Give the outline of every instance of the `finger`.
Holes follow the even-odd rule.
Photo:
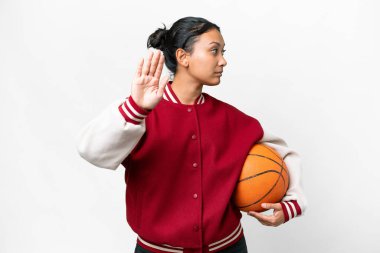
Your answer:
[[[140,60],[138,64],[138,67],[136,73],[136,77],[140,77],[142,72],[143,62],[144,64],[144,58],[140,59]]]
[[[253,214],[249,214],[249,215],[254,217],[255,218],[262,224],[267,226],[271,226],[273,225],[269,222],[264,220],[259,216],[254,215],[257,214],[257,213]]]
[[[247,213],[249,214],[247,215],[249,215],[259,220],[260,221],[262,221],[262,218],[260,214],[256,212],[251,211]]]
[[[150,68],[148,75],[151,76],[153,76],[155,73],[157,66],[158,63],[161,55],[160,51],[156,51],[154,54],[152,62]]]
[[[142,71],[142,75],[147,75],[150,68],[151,61],[153,56],[153,52],[151,51],[149,51],[148,57],[146,61],[145,60],[144,65]]]
[[[157,68],[155,72],[154,76],[159,79],[162,72],[163,67],[165,58],[162,52],[160,50],[160,56]]]
[[[263,221],[264,222],[272,223],[273,221],[273,216],[267,216],[256,212],[250,211],[249,214],[250,215],[254,217],[259,220]]]
[[[272,224],[268,223],[269,222],[261,221],[259,220],[260,223],[267,226],[272,226]]]
[[[282,210],[282,207],[280,203],[262,203],[261,206],[266,209],[269,209]]]

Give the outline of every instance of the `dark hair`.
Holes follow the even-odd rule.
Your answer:
[[[147,48],[153,47],[162,51],[165,57],[165,64],[168,69],[175,74],[177,66],[176,51],[179,47],[183,49],[191,54],[193,50],[193,45],[197,40],[200,35],[212,29],[217,29],[220,33],[220,28],[215,24],[203,18],[197,17],[185,17],[176,21],[168,31],[164,23],[164,28],[159,28],[153,33],[149,37],[147,43]]]

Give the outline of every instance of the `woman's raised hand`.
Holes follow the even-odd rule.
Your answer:
[[[146,110],[150,110],[154,108],[158,103],[162,99],[165,87],[169,79],[169,74],[160,80],[161,75],[164,63],[164,56],[162,51],[158,50],[154,53],[151,51],[149,52],[147,60],[141,59],[139,63],[135,77],[132,83],[131,95],[136,104],[142,108]]]

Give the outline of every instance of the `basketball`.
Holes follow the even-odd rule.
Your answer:
[[[262,144],[255,144],[251,149],[248,154],[242,169],[233,197],[234,203],[240,210],[245,212],[252,211],[260,212],[268,210],[261,207],[261,203],[275,203],[280,202],[285,195],[289,185],[289,175],[287,167],[282,158],[274,149]]]

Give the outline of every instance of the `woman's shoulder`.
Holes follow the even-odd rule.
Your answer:
[[[254,117],[246,113],[237,107],[227,102],[212,96],[206,93],[203,93],[205,97],[205,99],[209,99],[209,102],[213,104],[215,107],[225,111],[231,119],[231,117],[238,119],[253,121],[254,121],[258,123],[260,122]]]
[[[205,93],[202,94],[205,96],[205,99],[209,99],[209,101],[217,106],[222,107],[223,109],[231,111],[233,113],[238,113],[245,114],[244,112],[239,109],[235,106],[227,102],[210,95],[211,94]]]

